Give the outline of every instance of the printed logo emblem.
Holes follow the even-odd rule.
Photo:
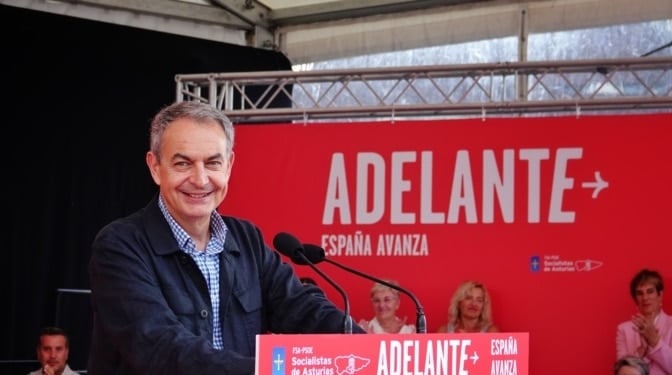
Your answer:
[[[539,272],[541,264],[540,257],[535,255],[536,256],[531,256],[530,261],[530,270],[533,272]]]
[[[274,347],[272,353],[272,375],[285,375],[285,347]]]
[[[575,267],[577,271],[589,271],[594,270],[601,267],[603,264],[603,262],[594,260],[587,259],[585,260],[577,260],[573,263],[575,263]]]
[[[338,375],[343,375],[345,374],[350,375],[354,374],[369,365],[370,359],[357,356],[353,354],[346,356],[339,356],[335,357],[334,361],[336,369]]]
[[[587,272],[596,270],[600,268],[604,265],[603,261],[591,259],[565,259],[557,254],[551,254],[542,256],[534,255],[530,257],[530,268],[531,272],[538,272],[549,273],[547,272],[562,273]]]

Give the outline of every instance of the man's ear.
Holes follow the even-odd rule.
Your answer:
[[[233,166],[235,159],[235,154],[232,150],[229,160],[229,178],[230,176],[231,170]]]
[[[150,171],[152,178],[157,185],[160,185],[160,172],[159,174],[160,161],[152,151],[148,151],[146,155],[146,163]]]

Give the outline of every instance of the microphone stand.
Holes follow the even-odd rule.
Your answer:
[[[412,299],[416,306],[416,333],[426,333],[426,324],[427,326],[426,318],[423,307],[415,296],[407,290],[398,286],[366,274],[334,261],[331,260],[325,257],[323,260],[342,269],[375,282],[382,284],[405,294]],[[301,253],[306,260],[308,260],[302,252]]]
[[[344,334],[352,334],[352,320],[350,316],[350,307],[349,300],[344,290],[329,277],[323,272],[305,255],[303,251],[299,250],[295,252],[295,256],[299,257],[317,273],[323,278],[331,285],[342,295],[344,302],[344,310],[345,314],[344,323]]]

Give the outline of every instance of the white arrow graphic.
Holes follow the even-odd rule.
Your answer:
[[[475,351],[474,354],[470,357],[469,358],[473,360],[473,364],[477,364],[476,363],[479,358],[479,357]]]
[[[596,199],[600,191],[608,187],[609,183],[605,181],[601,178],[600,173],[599,171],[595,171],[594,176],[595,174],[595,181],[591,182],[583,182],[581,186],[584,188],[594,188],[594,190],[592,194],[592,199]]]

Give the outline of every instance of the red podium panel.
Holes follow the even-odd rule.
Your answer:
[[[529,351],[529,333],[417,334],[317,334],[257,335],[256,375],[446,375],[528,375]]]

